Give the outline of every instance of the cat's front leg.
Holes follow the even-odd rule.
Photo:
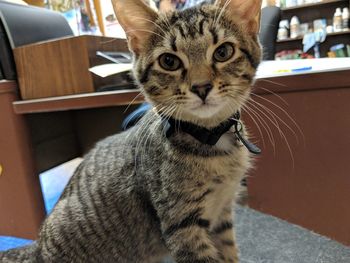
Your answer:
[[[165,213],[161,218],[162,224],[162,233],[165,243],[176,263],[220,263],[219,254],[209,235],[209,230],[210,222],[204,218],[201,217],[201,208],[183,208],[179,206],[178,208],[174,208],[167,211]]]
[[[216,247],[219,252],[220,262],[231,263],[239,263],[238,255],[238,251],[236,246],[234,229],[233,222],[232,205],[228,205],[224,210],[219,220],[211,230],[211,235]]]

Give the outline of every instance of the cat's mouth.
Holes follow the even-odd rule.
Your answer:
[[[218,106],[218,104],[208,100],[204,101],[201,101],[194,104],[191,108],[191,110],[206,109],[212,108],[210,109],[212,109]]]
[[[220,111],[221,107],[219,104],[209,100],[204,101],[198,102],[192,105],[189,109],[193,115],[197,116],[201,118],[209,118],[215,115]]]

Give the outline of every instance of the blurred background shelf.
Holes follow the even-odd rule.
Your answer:
[[[293,11],[297,11],[303,9],[305,9],[311,7],[318,7],[323,5],[327,5],[336,3],[347,2],[347,0],[322,0],[324,1],[314,3],[310,3],[296,6],[290,7],[281,8],[282,11],[284,12]]]
[[[350,34],[350,30],[348,30],[347,31],[335,32],[329,33],[328,32],[327,37],[335,36],[344,35]],[[303,39],[303,37],[299,37],[295,38],[289,38],[281,40],[277,40],[277,43],[288,42],[295,41],[299,41]]]
[[[287,20],[290,22],[293,16],[297,16],[301,24],[302,23],[307,23],[312,24],[314,20],[321,19],[327,19],[327,25],[333,25],[333,17],[337,7],[342,9],[346,7],[349,8],[349,0],[324,0],[321,2],[305,4],[297,6],[285,8],[281,8],[281,20]],[[336,32],[328,34],[326,40],[320,46],[320,53],[322,58],[327,57],[329,51],[332,46],[339,44],[343,44],[345,45],[350,44],[350,30],[346,30],[348,31]],[[289,38],[282,40],[276,40],[276,53],[287,50],[303,50],[303,46],[302,41],[303,37],[296,38]],[[313,48],[308,53],[313,55]]]

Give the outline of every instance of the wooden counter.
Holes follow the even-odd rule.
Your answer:
[[[2,171],[0,175],[0,235],[16,235],[27,238],[35,238],[37,235],[37,231],[45,215],[44,206],[41,191],[39,179],[34,165],[32,147],[28,128],[25,117],[14,113],[12,103],[18,99],[17,92],[18,92],[16,83],[12,81],[0,81],[0,164],[2,167]]]
[[[125,90],[105,92],[91,93],[63,96],[54,97],[48,98],[27,100],[21,101],[17,101],[13,103],[14,110],[17,114],[38,113],[47,112],[62,111],[84,109],[104,107],[117,106],[122,106],[132,104],[137,104],[143,101],[143,97],[138,90]]]
[[[260,97],[252,96],[258,106],[250,106],[261,119],[265,120],[259,122],[255,116],[255,122],[245,114],[246,122],[258,143],[262,148],[263,154],[257,158],[255,168],[250,172],[248,181],[249,201],[250,206],[265,213],[273,215],[336,240],[346,245],[350,245],[350,159],[349,155],[350,143],[350,70],[337,71],[270,78],[265,81],[257,81],[258,90],[265,93]],[[292,119],[297,123],[298,127],[293,123]],[[282,130],[282,134],[278,131],[278,127]],[[267,106],[268,110],[262,108]]]

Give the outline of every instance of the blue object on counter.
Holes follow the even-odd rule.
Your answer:
[[[342,49],[346,46],[343,44],[338,44],[333,46],[329,49],[334,52],[340,49]]]
[[[311,65],[310,67],[306,67],[293,69],[290,71],[295,72],[299,72],[312,70],[312,69]]]

